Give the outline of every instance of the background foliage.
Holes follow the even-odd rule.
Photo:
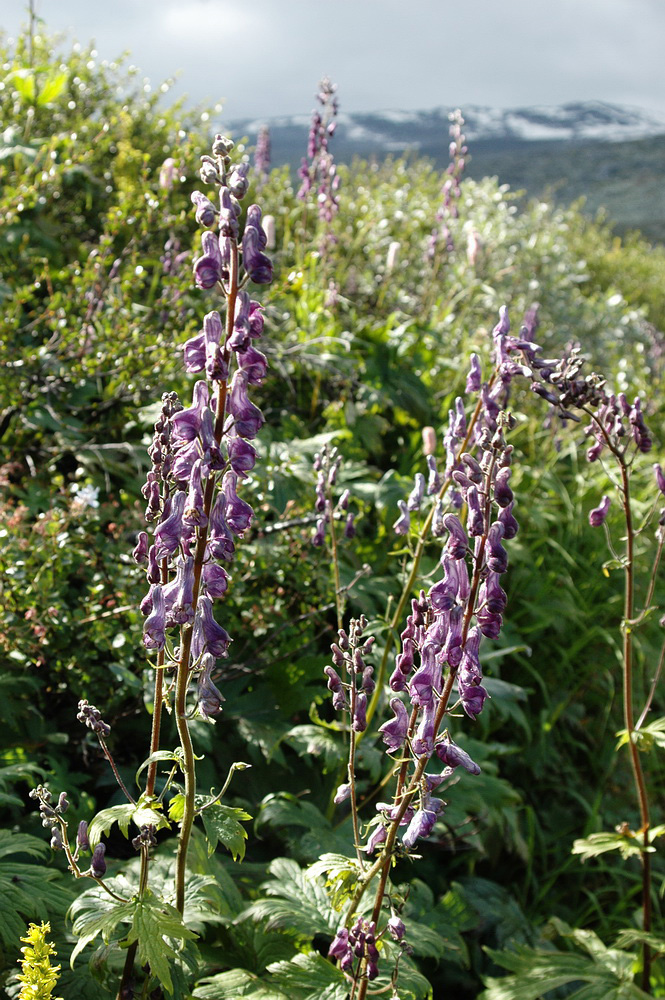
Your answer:
[[[262,457],[251,485],[258,515],[225,605],[225,625],[237,638],[220,684],[227,702],[217,727],[197,726],[202,787],[212,787],[238,758],[252,763],[227,802],[253,816],[243,865],[198,847],[187,912],[208,974],[195,996],[208,997],[344,995],[320,966],[338,920],[319,877],[305,880],[301,868],[327,853],[349,853],[350,823],[329,806],[344,767],[345,750],[337,732],[320,724],[332,718],[322,674],[336,623],[329,557],[308,544],[314,520],[312,454],[329,440],[345,454],[341,483],[357,497],[358,535],[342,552],[342,574],[347,583],[366,562],[373,570],[350,591],[348,613],[368,615],[381,645],[386,598],[400,591],[403,567],[390,527],[415,472],[423,470],[422,427],[441,428],[463,384],[471,351],[487,359],[499,307],[507,303],[515,327],[532,303],[540,302],[540,341],[549,354],[575,341],[619,390],[643,393],[662,457],[665,302],[663,251],[634,236],[620,242],[607,225],[541,202],[524,203],[491,178],[463,183],[459,217],[451,226],[455,249],[426,264],[424,253],[440,199],[441,176],[425,162],[397,160],[340,167],[340,211],[333,223],[334,242],[323,258],[315,220],[296,199],[289,173],[275,169],[261,188],[261,202],[276,219],[276,279],[265,296],[271,373],[262,390]],[[75,721],[79,697],[104,707],[121,773],[129,786],[143,754],[150,686],[139,638],[143,582],[130,555],[142,518],[145,450],[162,390],[189,392],[178,349],[213,305],[190,289],[194,232],[189,203],[198,157],[207,145],[206,116],[146,96],[123,64],[100,64],[90,49],[60,53],[52,38],[37,36],[2,51],[0,165],[0,609],[0,803],[7,818],[0,848],[0,911],[0,947],[8,979],[28,920],[49,918],[63,971],[59,992],[107,996],[99,953],[69,970],[70,926],[62,919],[76,892],[47,851],[26,791],[38,779],[68,790],[77,818],[120,802],[97,746]],[[414,951],[405,971],[403,996],[426,996],[428,983],[470,999],[503,974],[495,950],[518,945],[513,973],[529,947],[551,950],[551,936],[582,927],[609,944],[637,918],[640,867],[610,855],[584,863],[570,852],[575,838],[635,820],[626,761],[613,750],[621,724],[619,655],[620,579],[608,568],[603,534],[589,529],[586,516],[603,491],[603,470],[586,464],[581,436],[552,422],[539,400],[515,390],[515,475],[521,530],[511,550],[506,625],[499,648],[488,659],[491,706],[459,739],[484,768],[481,777],[455,784],[446,813],[414,869],[397,870],[396,882],[411,885],[406,914]],[[360,792],[369,794],[382,776],[382,754],[371,736],[361,743]],[[114,826],[107,853],[123,879],[135,864],[130,844]],[[658,653],[656,624],[639,638],[645,686]],[[219,840],[238,854],[243,836],[226,828]],[[654,802],[663,801],[662,763],[652,777]],[[388,247],[399,242],[397,267],[387,272]],[[85,922],[88,903],[79,899],[71,915]],[[95,932],[110,941],[117,930],[101,923]],[[656,885],[661,892],[664,870],[656,855]]]

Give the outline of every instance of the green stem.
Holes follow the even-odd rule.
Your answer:
[[[625,582],[624,595],[623,647],[623,693],[624,723],[628,738],[628,744],[639,807],[644,849],[641,856],[642,864],[642,929],[648,933],[651,929],[651,858],[648,852],[649,844],[650,812],[645,780],[637,743],[633,736],[635,729],[633,702],[633,628],[631,623],[634,613],[634,534],[628,470],[622,455],[620,465],[626,532],[624,577]],[[645,941],[643,947],[642,989],[646,992],[650,992],[651,968],[651,949]]]
[[[190,677],[190,656],[194,625],[190,624],[181,629],[181,653],[177,671],[175,706],[176,723],[183,753],[183,769],[185,778],[183,814],[178,840],[175,879],[176,908],[182,915],[184,906],[187,852],[195,815],[195,802],[196,780],[194,753],[187,719],[186,700]],[[204,495],[204,510],[207,520],[206,526],[198,529],[198,535],[194,558],[193,606],[195,611],[197,606],[215,484],[215,475],[210,475],[206,483]],[[229,287],[227,294],[226,341],[233,331],[238,284],[238,244],[233,240],[231,253]],[[214,434],[218,445],[223,434],[227,391],[227,381],[219,382]],[[224,354],[227,361],[229,353],[225,347]]]
[[[425,546],[429,536],[436,503],[431,508],[421,530],[415,547],[411,569],[390,622],[383,653],[378,671],[375,690],[367,710],[367,721],[368,727],[365,732],[369,731],[369,725],[377,708],[379,699],[382,695],[388,661],[397,628],[401,624],[405,608],[415,587]],[[482,408],[482,399],[479,397],[468,423],[466,435],[457,453],[455,464],[466,450]],[[437,495],[436,500],[442,499],[452,482],[452,476],[447,476]],[[497,376],[496,370],[489,381],[488,388],[492,388]]]

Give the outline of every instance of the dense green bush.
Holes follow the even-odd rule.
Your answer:
[[[604,225],[584,223],[576,210],[518,201],[493,180],[463,182],[459,218],[450,223],[454,250],[424,258],[439,201],[441,177],[422,161],[398,160],[340,168],[340,208],[323,258],[318,223],[297,199],[288,173],[274,169],[261,190],[261,202],[276,218],[275,280],[265,300],[271,373],[263,389],[261,459],[250,486],[258,518],[235,570],[225,621],[237,640],[221,681],[227,704],[216,729],[195,722],[202,786],[213,786],[238,758],[252,763],[232,801],[256,818],[243,867],[212,857],[195,841],[201,900],[191,899],[206,971],[237,977],[198,987],[197,997],[248,996],[250,978],[313,943],[324,954],[338,917],[299,869],[326,852],[349,852],[351,823],[333,818],[331,798],[345,768],[346,749],[333,723],[322,673],[336,629],[329,554],[312,546],[315,451],[332,441],[345,456],[340,482],[356,496],[358,534],[340,556],[350,615],[367,614],[381,647],[388,633],[385,602],[399,598],[407,563],[391,532],[397,505],[423,466],[422,429],[432,425],[439,435],[465,379],[469,354],[475,350],[486,367],[499,306],[507,303],[515,328],[535,301],[541,304],[538,340],[549,357],[575,341],[618,390],[644,395],[656,434],[663,421],[662,255],[636,238],[620,244]],[[127,785],[133,782],[150,691],[137,608],[144,586],[129,555],[142,522],[145,452],[162,390],[186,389],[179,348],[215,304],[191,291],[194,234],[189,202],[198,157],[208,146],[201,115],[165,107],[119,66],[99,64],[90,49],[60,55],[47,36],[4,48],[0,114],[10,125],[0,148],[0,358],[1,524],[0,783],[18,852],[39,851],[25,836],[42,834],[26,803],[27,782],[40,775],[70,791],[77,815],[118,802],[97,747],[74,721],[79,697],[98,703],[113,724],[116,760]],[[541,929],[550,916],[608,939],[636,921],[638,862],[581,861],[570,854],[574,838],[636,820],[627,762],[613,752],[620,727],[620,576],[586,517],[603,491],[604,472],[584,462],[585,441],[573,426],[562,427],[535,396],[515,387],[511,400],[521,532],[512,547],[506,629],[489,660],[492,703],[464,744],[483,765],[482,776],[454,785],[446,818],[414,871],[402,861],[394,881],[411,884],[408,908],[417,963],[440,995],[477,996],[482,976],[499,970],[481,947],[542,946]],[[48,876],[58,888],[33,913],[24,900],[15,908],[23,920],[51,915],[60,957],[67,955],[62,913],[71,887],[58,877],[58,859],[49,862]],[[360,794],[370,796],[385,774],[381,742],[372,734],[360,744]],[[60,989],[104,997],[101,951],[87,973],[82,959]],[[646,689],[661,641],[655,621],[638,639]],[[127,875],[136,867],[127,841],[114,829],[108,852]],[[11,923],[2,938],[8,976],[20,945]],[[651,775],[653,801],[664,791],[662,764]],[[651,483],[638,477],[636,501],[645,506]],[[405,996],[425,995],[415,970]],[[426,550],[423,570],[434,572],[438,549]],[[399,242],[396,266],[387,270],[388,249]],[[264,878],[271,883],[267,900],[256,889]],[[286,976],[274,989],[296,989]]]

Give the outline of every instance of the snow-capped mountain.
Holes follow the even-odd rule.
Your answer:
[[[536,141],[582,142],[595,141],[616,142],[640,139],[665,134],[665,116],[639,109],[593,101],[573,103],[551,107],[543,106],[509,109],[501,109],[484,106],[462,107],[465,123],[464,132],[470,143],[514,144]],[[438,158],[439,151],[447,150],[450,107],[441,107],[426,111],[387,110],[370,113],[340,113],[334,142],[337,155],[341,160],[355,154],[362,156],[413,151]],[[293,162],[299,158],[310,119],[309,113],[270,119],[233,121],[227,127],[236,135],[247,135],[252,141],[262,125],[269,125],[276,160]]]

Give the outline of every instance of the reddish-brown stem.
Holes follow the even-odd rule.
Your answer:
[[[183,767],[185,779],[183,816],[178,841],[175,881],[176,897],[176,907],[181,914],[184,909],[186,862],[188,848],[195,815],[195,798],[196,782],[194,753],[187,720],[186,699],[190,676],[190,662],[193,625],[189,624],[181,629],[181,650],[177,673],[175,704],[176,722],[183,752]],[[203,506],[207,521],[205,527],[199,527],[194,559],[193,607],[196,611],[207,541],[209,520],[214,493],[215,477],[210,475],[205,486]],[[227,294],[226,341],[233,331],[238,284],[238,248],[235,240],[232,244],[230,267],[229,288]],[[219,382],[214,432],[217,443],[221,441],[224,428],[227,391],[227,381]],[[228,363],[229,353],[225,348],[224,355]]]
[[[651,929],[651,859],[648,850],[649,846],[650,814],[646,785],[637,743],[634,737],[635,728],[633,702],[633,663],[632,622],[634,611],[634,534],[628,470],[622,456],[620,461],[623,501],[626,530],[624,577],[625,582],[624,597],[623,648],[623,689],[624,721],[639,806],[644,850],[642,854],[642,929],[648,933]],[[651,953],[649,945],[645,942],[643,948],[642,989],[648,993],[650,989],[651,969]]]
[[[387,630],[384,649],[377,676],[375,689],[367,711],[367,720],[368,728],[378,705],[383,689],[388,660],[394,640],[395,632],[401,623],[407,603],[415,587],[425,546],[428,539],[436,505],[432,505],[417,540],[410,571]],[[468,422],[466,435],[457,452],[455,465],[462,454],[466,451],[482,408],[482,398],[479,397],[473,412]],[[447,476],[437,495],[436,501],[443,497],[452,483],[452,476]],[[498,373],[494,371],[488,383],[488,388],[492,388]]]

